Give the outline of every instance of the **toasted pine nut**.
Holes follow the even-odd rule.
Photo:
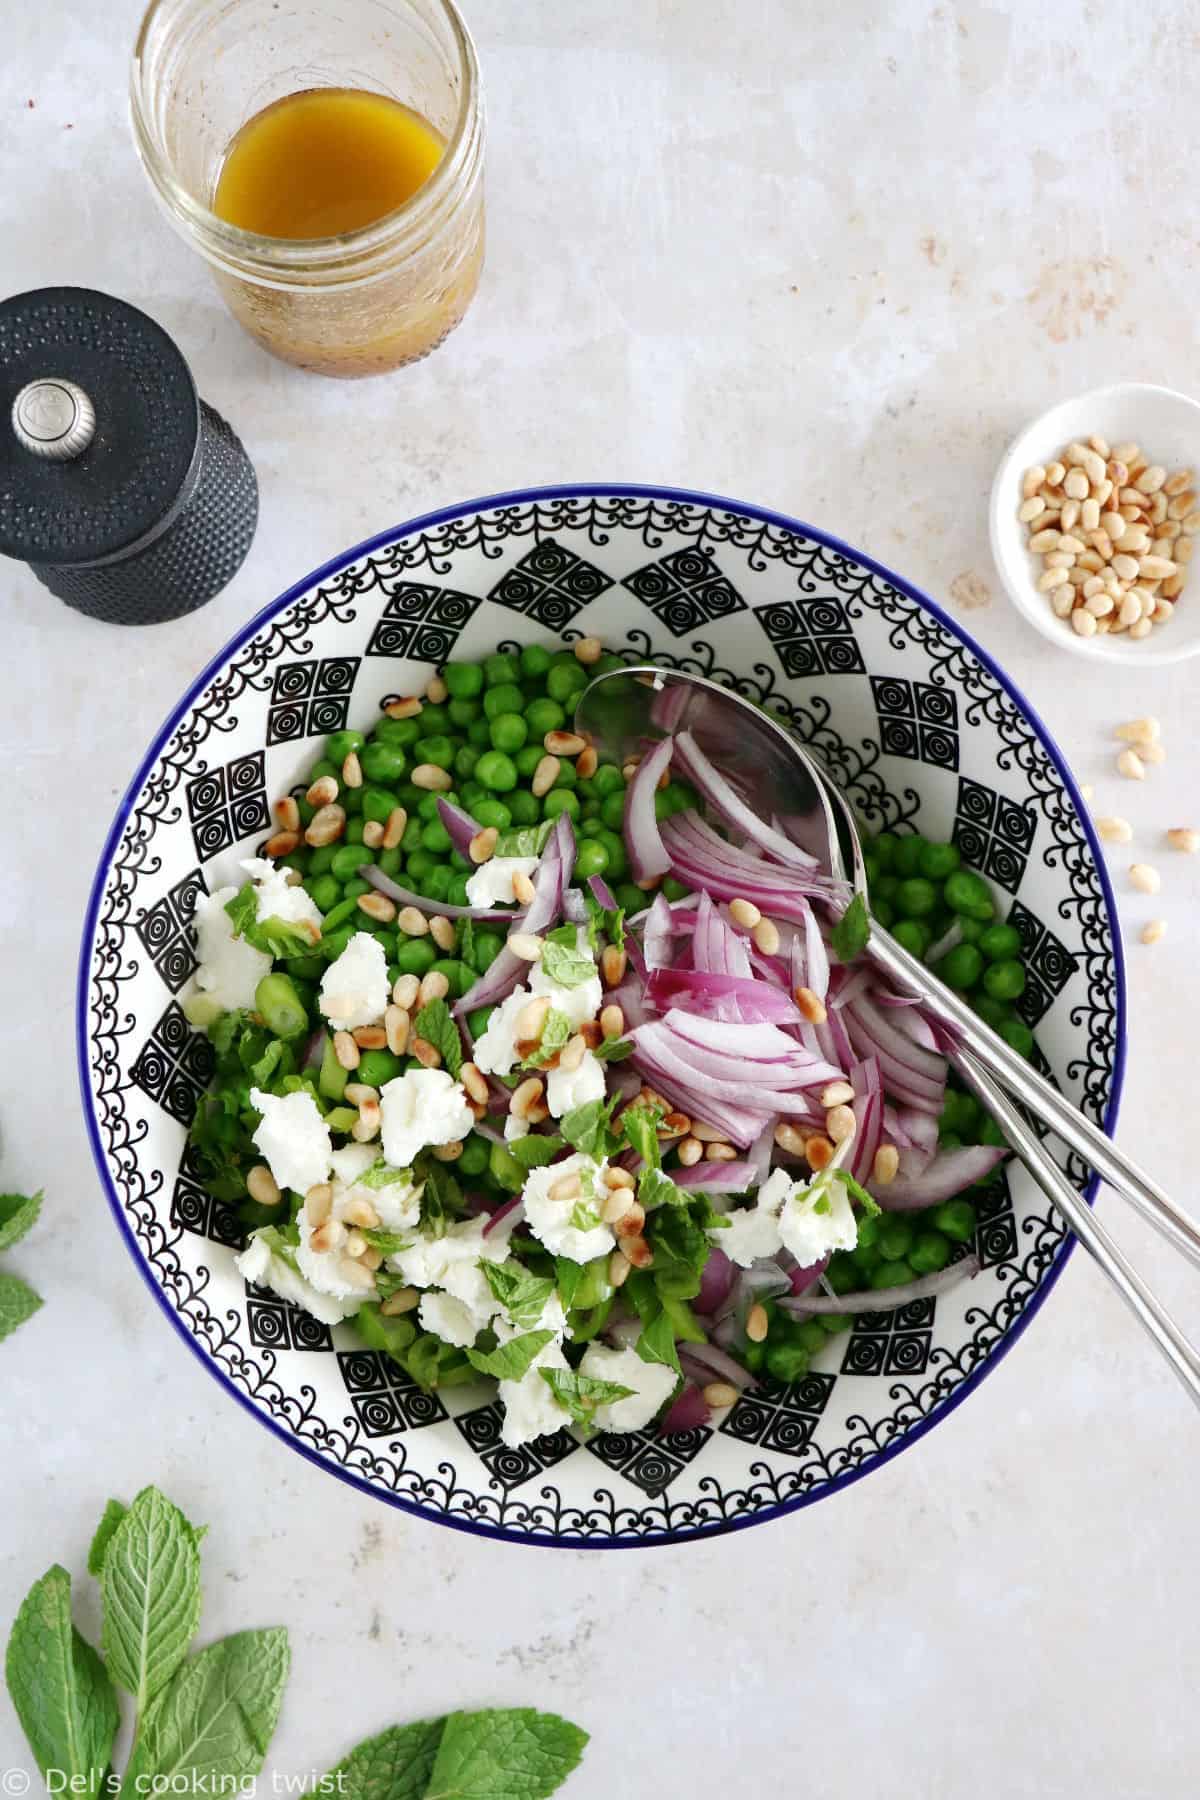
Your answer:
[[[433,1147],[432,1152],[435,1159],[444,1162],[452,1162],[461,1157],[464,1147],[463,1140],[453,1140],[445,1144]]]
[[[401,909],[397,918],[399,929],[407,935],[417,937],[427,935],[429,928],[426,916],[417,908],[410,905]]]
[[[877,1185],[888,1185],[897,1175],[899,1164],[899,1151],[893,1144],[881,1143],[876,1151],[872,1167],[872,1178]]]
[[[1151,465],[1138,476],[1134,484],[1139,492],[1146,495],[1156,494],[1166,481],[1166,470],[1159,465]]]
[[[344,1254],[354,1259],[363,1256],[368,1248],[367,1241],[358,1230],[351,1230],[347,1235],[343,1248]]]
[[[774,1129],[773,1140],[776,1146],[789,1154],[802,1157],[805,1152],[805,1138],[790,1121],[781,1120]]]
[[[259,1205],[271,1207],[281,1204],[282,1193],[269,1167],[264,1164],[257,1164],[248,1171],[246,1178],[246,1188],[250,1198]]]
[[[379,1025],[356,1027],[351,1033],[360,1050],[378,1050],[386,1047],[386,1032],[383,1026]]]
[[[728,1382],[715,1381],[707,1384],[702,1391],[702,1397],[706,1405],[715,1410],[723,1409],[734,1405],[739,1397],[739,1390]]]
[[[357,907],[367,916],[381,923],[387,924],[394,922],[397,916],[397,909],[395,903],[385,895],[377,892],[358,895],[357,900]]]
[[[341,781],[345,787],[356,789],[363,785],[363,773],[360,760],[356,752],[350,751],[344,759],[341,770]]]
[[[1042,465],[1035,465],[1026,471],[1022,483],[1022,496],[1027,499],[1037,495],[1046,478],[1046,468]]]
[[[641,761],[641,757],[631,757],[622,766],[622,775],[626,784],[630,783],[636,773]]]
[[[375,849],[382,847],[384,836],[384,825],[376,820],[367,820],[363,825],[362,843],[368,848]]]
[[[622,1250],[618,1249],[611,1253],[608,1264],[607,1272],[609,1284],[615,1289],[621,1287],[631,1273],[632,1265]]]
[[[833,1154],[833,1145],[828,1137],[821,1134],[812,1134],[805,1141],[805,1156],[815,1173],[828,1166]]]
[[[773,920],[763,917],[754,928],[751,935],[756,946],[763,955],[770,956],[777,954],[780,944],[780,933],[778,927]]]
[[[1157,894],[1161,888],[1161,877],[1158,871],[1150,865],[1138,863],[1131,866],[1129,872],[1131,884],[1137,891],[1148,894]]]
[[[305,1196],[304,1211],[306,1221],[314,1229],[322,1225],[330,1216],[332,1205],[332,1185],[326,1182],[316,1184],[308,1189]]]
[[[1187,854],[1196,854],[1200,849],[1200,831],[1189,828],[1171,828],[1166,833],[1167,841],[1174,850]]]
[[[632,1173],[617,1163],[609,1166],[605,1172],[604,1180],[610,1189],[623,1188],[632,1189],[636,1187],[636,1181]]]
[[[348,1224],[361,1228],[374,1229],[380,1225],[380,1218],[376,1209],[370,1201],[364,1197],[357,1197],[347,1202],[343,1209],[343,1217]]]
[[[301,822],[297,800],[289,794],[276,802],[274,810],[280,829],[284,831],[299,833]]]
[[[1151,715],[1126,722],[1115,728],[1114,735],[1119,739],[1136,745],[1157,740],[1162,736],[1159,720]]]
[[[768,1335],[769,1321],[765,1308],[761,1303],[756,1303],[750,1307],[746,1317],[745,1326],[746,1337],[752,1342],[763,1342]]]
[[[406,830],[408,821],[407,810],[402,807],[396,807],[390,812],[384,828],[382,847],[388,849],[395,848],[399,846]]]
[[[357,1068],[360,1058],[359,1048],[351,1034],[345,1031],[336,1031],[333,1038],[333,1047],[336,1060],[342,1068],[349,1070]]]
[[[400,1316],[415,1309],[419,1304],[421,1296],[419,1290],[413,1287],[405,1287],[397,1290],[381,1303],[380,1310],[382,1315],[390,1317]]]
[[[544,1083],[538,1077],[530,1077],[518,1085],[511,1095],[509,1110],[514,1117],[520,1119],[526,1117],[530,1107],[541,1100],[544,1090]]]
[[[625,1026],[624,1015],[621,1006],[611,1002],[602,1009],[599,1018],[602,1033],[605,1039],[615,1039],[622,1036]]]
[[[729,913],[733,922],[749,930],[758,925],[762,918],[761,910],[752,902],[742,897],[738,897],[729,902]]]
[[[589,635],[578,639],[574,646],[574,654],[581,664],[588,666],[598,661],[603,651],[603,646],[599,637]]]
[[[456,932],[453,923],[444,915],[434,915],[430,920],[430,932],[436,945],[446,953],[452,952],[456,944]]]
[[[1018,520],[1022,523],[1029,523],[1033,520],[1038,518],[1044,509],[1040,496],[1035,495],[1023,500],[1018,510]]]
[[[391,1053],[398,1056],[404,1055],[406,1051],[410,1032],[410,1016],[406,1010],[393,1003],[385,1009],[384,1022],[386,1046]]]
[[[1141,758],[1135,750],[1129,749],[1123,751],[1117,756],[1116,765],[1118,773],[1128,779],[1142,781],[1145,775],[1145,767]]]
[[[540,798],[545,796],[554,785],[561,767],[560,758],[548,753],[542,757],[535,768],[531,782],[531,790],[534,796]]]
[[[806,1020],[814,1024],[824,1024],[828,1017],[825,1005],[812,989],[806,986],[800,986],[795,989],[794,996],[797,1006]]]
[[[660,1137],[681,1137],[691,1134],[691,1121],[688,1115],[675,1108],[663,1117],[658,1126],[656,1134]]]
[[[265,856],[274,859],[282,858],[292,853],[300,844],[300,837],[297,831],[285,830],[277,833],[268,839],[264,847]]]
[[[373,1246],[366,1249],[360,1259],[357,1266],[374,1274],[383,1264],[383,1254],[378,1248]]]
[[[423,1007],[436,999],[445,999],[449,992],[449,983],[445,973],[431,968],[421,980],[418,992],[419,1005]]]
[[[549,996],[534,997],[520,1009],[515,1021],[514,1036],[517,1041],[536,1041],[540,1039],[551,1004]]]
[[[1148,922],[1140,934],[1141,943],[1149,945],[1159,942],[1166,934],[1167,928],[1166,921],[1161,918]]]
[[[693,1120],[691,1134],[703,1144],[707,1144],[724,1141],[724,1134],[717,1128],[702,1121]]]
[[[314,1251],[321,1253],[335,1249],[343,1244],[346,1236],[345,1229],[339,1221],[328,1216],[323,1223],[313,1231],[310,1240],[310,1246]]]
[[[410,1034],[409,1051],[424,1068],[437,1068],[441,1066],[442,1058],[439,1050],[431,1042],[416,1034]]]
[[[629,1264],[638,1269],[649,1267],[653,1262],[653,1249],[644,1237],[628,1237],[622,1239],[622,1250]]]
[[[677,1152],[679,1162],[685,1167],[692,1167],[701,1160],[703,1153],[703,1147],[699,1140],[692,1135],[688,1135],[679,1143]]]
[[[637,1237],[641,1235],[645,1222],[645,1213],[643,1208],[630,1194],[629,1190],[617,1190],[621,1195],[630,1195],[630,1204],[621,1213],[615,1224],[616,1234],[620,1237]]]
[[[820,1097],[821,1105],[827,1109],[841,1105],[852,1103],[854,1098],[854,1089],[849,1083],[842,1081],[829,1083],[822,1092]]]
[[[1081,469],[1073,468],[1066,475],[1063,482],[1064,491],[1070,498],[1081,500],[1089,494],[1089,481],[1087,476]]]
[[[469,860],[478,865],[483,864],[494,855],[499,835],[498,829],[494,827],[485,827],[473,836],[468,845]]]
[[[727,1162],[736,1160],[738,1156],[737,1150],[727,1142],[714,1142],[706,1146],[704,1160],[711,1162]]]
[[[1118,816],[1105,816],[1095,820],[1097,833],[1104,842],[1127,843],[1131,841],[1133,834],[1132,828],[1128,821]]]
[[[430,704],[440,705],[447,699],[449,690],[443,678],[436,674],[430,678],[425,688],[424,697]]]
[[[369,1250],[358,1260],[350,1260],[342,1263],[339,1274],[365,1292],[375,1293],[375,1282],[373,1270],[381,1264],[382,1258],[377,1251]]]
[[[533,902],[535,895],[534,883],[528,874],[520,870],[515,870],[512,876],[512,884],[515,901],[522,907],[527,907]]]
[[[447,792],[453,785],[451,773],[435,764],[418,764],[412,771],[409,778],[413,785],[424,790],[434,792]]]
[[[568,1042],[560,1053],[558,1066],[565,1071],[570,1072],[578,1069],[581,1065],[587,1050],[586,1040],[577,1033]]]
[[[852,1137],[856,1129],[856,1118],[852,1109],[844,1105],[836,1105],[826,1113],[826,1132],[836,1145]]]
[[[581,780],[590,779],[595,773],[598,766],[598,754],[594,747],[589,745],[578,757],[575,764],[577,777]]]
[[[306,843],[313,847],[323,847],[335,841],[345,830],[346,814],[338,804],[330,803],[323,805],[315,812],[304,833]]]
[[[406,1011],[411,1011],[418,999],[420,983],[419,978],[413,973],[399,975],[393,987],[392,996],[394,1004]]]
[[[1159,765],[1165,762],[1167,753],[1164,745],[1160,741],[1139,746],[1138,753],[1145,765]],[[1155,617],[1157,618],[1158,610],[1156,607]]]
[[[546,751],[556,757],[576,757],[588,747],[586,739],[574,732],[559,730],[547,732],[543,741]]]
[[[338,784],[335,778],[326,776],[318,779],[311,784],[305,794],[306,802],[311,806],[319,809],[336,801],[338,796]]]
[[[419,716],[423,709],[421,700],[414,696],[396,698],[384,705],[383,710],[389,718],[401,720]]]
[[[632,1190],[627,1188],[617,1188],[609,1191],[608,1197],[601,1210],[601,1218],[604,1223],[614,1224],[631,1211],[637,1204]]]
[[[601,954],[600,963],[600,972],[603,985],[607,988],[617,987],[624,978],[627,971],[628,961],[626,950],[610,944],[605,947]]]
[[[510,933],[506,946],[517,956],[524,961],[533,962],[540,958],[542,950],[542,939],[535,934],[524,932]]]
[[[359,1082],[347,1084],[343,1092],[343,1097],[350,1105],[359,1106],[366,1102],[378,1099],[377,1089],[372,1085]]]

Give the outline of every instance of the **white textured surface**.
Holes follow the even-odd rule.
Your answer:
[[[1193,1194],[1196,865],[1157,847],[1164,826],[1199,823],[1192,672],[1092,670],[1053,652],[1002,602],[987,559],[985,499],[995,461],[1017,425],[1058,395],[1121,377],[1200,391],[1194,192],[1200,40],[1179,6],[1064,3],[1036,10],[848,0],[823,9],[765,0],[492,0],[474,7],[491,109],[489,264],[468,323],[428,364],[369,384],[330,386],[268,361],[226,318],[203,272],[154,211],[128,141],[122,95],[134,7],[44,0],[5,11],[0,78],[0,289],[69,281],[112,289],[150,311],[178,338],[207,397],[243,434],[262,482],[262,523],[250,560],[230,589],[189,621],[127,634],[68,613],[18,566],[0,564],[7,852],[0,888],[2,1185],[48,1188],[46,1223],[8,1261],[37,1280],[48,1305],[1,1350],[0,1629],[31,1580],[57,1557],[79,1572],[104,1497],[156,1480],[209,1530],[205,1632],[276,1622],[292,1627],[295,1670],[271,1762],[291,1774],[327,1767],[358,1735],[457,1703],[553,1704],[591,1729],[594,1742],[571,1799],[687,1792],[968,1795],[1172,1800],[1194,1792],[1197,1418],[1124,1312],[1080,1256],[1021,1345],[950,1422],[871,1479],[795,1518],[694,1547],[628,1554],[562,1554],[480,1542],[391,1513],[307,1466],[229,1402],[170,1332],[113,1232],[79,1126],[71,1063],[71,989],[83,897],[113,805],[154,728],[190,677],[252,611],[319,561],[374,529],[441,503],[535,481],[591,477],[675,481],[774,505],[838,531],[944,599],[1023,684],[1105,809],[1126,811],[1165,880],[1159,901],[1121,895],[1128,926],[1160,911],[1172,924],[1164,945],[1130,949],[1132,1058],[1121,1134],[1185,1200]],[[1160,715],[1173,759],[1140,789],[1115,778],[1105,732],[1116,719],[1149,709]],[[1182,1317],[1198,1320],[1196,1280],[1107,1200],[1103,1209]],[[23,1761],[12,1716],[0,1702],[0,1764]]]

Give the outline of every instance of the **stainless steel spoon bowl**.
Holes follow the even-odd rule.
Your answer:
[[[1193,1397],[1200,1405],[1200,1355],[1139,1277],[1109,1234],[1049,1156],[1014,1101],[1053,1130],[1190,1260],[1200,1266],[1200,1228],[1155,1183],[931,972],[875,923],[864,953],[898,992],[918,995],[939,1025],[950,1059],[1002,1128],[1015,1153],[1125,1299]],[[835,878],[848,880],[865,898],[867,887],[860,834],[847,802],[814,757],[781,720],[715,682],[646,664],[608,672],[594,679],[582,695],[575,714],[575,728],[620,763],[663,736],[687,730],[761,817],[785,819],[789,833]]]

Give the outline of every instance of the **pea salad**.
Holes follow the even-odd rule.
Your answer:
[[[665,737],[619,768],[572,729],[581,689],[619,661],[588,637],[566,649],[528,646],[446,666],[417,693],[390,698],[370,731],[335,731],[305,782],[275,805],[275,834],[195,911],[198,966],[183,1005],[214,1046],[216,1074],[189,1131],[193,1156],[213,1197],[234,1211],[246,1234],[239,1271],[333,1328],[344,1324],[425,1390],[497,1381],[509,1446],[558,1432],[695,1430],[762,1381],[796,1382],[862,1311],[881,1311],[974,1275],[975,1192],[1006,1154],[998,1128],[953,1080],[921,1007],[885,990],[862,957],[868,913],[774,822],[756,819],[729,778],[688,731]],[[1026,1056],[1034,1042],[1016,1007],[1025,983],[1019,938],[953,844],[884,833],[866,850],[872,912]]]

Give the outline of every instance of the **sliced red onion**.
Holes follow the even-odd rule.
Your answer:
[[[828,1256],[814,1264],[803,1267],[796,1267],[791,1270],[789,1278],[792,1296],[803,1296],[824,1274],[828,1266]]]
[[[710,1252],[702,1273],[700,1288],[694,1303],[696,1312],[705,1315],[713,1315],[726,1299],[734,1283],[736,1275],[736,1266],[719,1247],[714,1247]]]
[[[870,1189],[882,1209],[896,1212],[918,1210],[950,1199],[989,1174],[1007,1154],[1006,1148],[988,1145],[971,1145],[943,1151],[936,1155],[919,1174],[909,1176],[902,1170],[889,1184],[871,1185]]]
[[[664,968],[653,971],[647,980],[646,999],[658,1010],[668,1010],[673,1004],[699,1016],[732,1019],[732,1015],[717,1011],[718,1007],[734,1006],[741,1015],[739,1022],[754,1023],[795,1024],[802,1016],[786,993],[766,982],[717,974],[695,969]]]
[[[618,1348],[632,1348],[640,1336],[643,1328],[641,1319],[637,1316],[630,1318],[622,1318],[610,1321],[604,1329],[604,1336]]]
[[[772,1111],[786,1110],[783,1100],[794,1093],[800,1102],[803,1088],[838,1078],[840,1071],[822,1063],[800,1065],[801,1051],[795,1061],[751,1061],[731,1049],[713,1050],[697,1044],[675,1027],[675,1021],[682,1015],[671,1013],[666,1020],[651,1020],[628,1034],[635,1047],[634,1058],[650,1056],[679,1081],[737,1105],[762,1111],[764,1101],[770,1103]],[[713,1021],[693,1020],[704,1025]],[[739,1029],[771,1029],[752,1027]]]
[[[730,1293],[716,1311],[715,1318],[717,1325],[732,1315],[741,1331],[751,1306],[757,1302],[787,1295],[791,1292],[790,1277],[774,1260],[762,1260],[745,1269],[739,1269]]]
[[[523,916],[523,928],[529,933],[541,933],[553,926],[560,916],[564,894],[574,865],[575,837],[569,816],[564,812],[558,816],[555,830],[548,840],[533,878],[534,896]],[[529,964],[517,956],[505,945],[488,969],[456,1003],[452,1011],[458,1015],[505,999],[528,971]],[[493,911],[491,917],[503,916]]]
[[[424,913],[455,919],[492,920],[509,922],[521,919],[524,915],[522,909],[461,906],[421,895],[397,883],[374,864],[363,864],[358,867],[358,876],[400,906],[412,906]]]
[[[802,872],[777,870],[734,851],[736,861],[716,860],[707,846],[696,842],[687,832],[683,822],[693,815],[677,814],[665,822],[660,836],[670,856],[670,871],[685,884],[706,888],[714,897],[727,900],[739,897],[750,899],[772,918],[804,924],[806,891],[828,899],[827,884],[805,876]]]
[[[883,1010],[862,996],[841,1014],[830,1012],[830,1019],[844,1018],[851,1043],[861,1056],[873,1055],[878,1058],[885,1086],[893,1099],[928,1111],[939,1112],[943,1103],[947,1065],[942,1058],[933,1056],[914,1042]]]
[[[851,1004],[871,986],[874,972],[869,965],[863,965],[850,969],[839,969],[832,980],[828,997],[830,1007],[840,1010]]]
[[[698,1386],[688,1383],[668,1409],[658,1428],[658,1435],[663,1437],[696,1431],[706,1426],[711,1416],[710,1411]]]
[[[754,1169],[754,1180],[747,1185],[757,1188],[765,1183],[769,1176],[774,1145],[774,1123],[769,1121],[752,1147],[749,1160]]]
[[[502,1205],[493,1213],[484,1227],[482,1235],[487,1238],[502,1222],[511,1222],[515,1227],[524,1220],[524,1203],[523,1196],[517,1196]]]
[[[656,896],[647,916],[643,928],[642,946],[647,968],[651,971],[669,966],[672,960],[671,951],[674,928],[671,906],[661,894]]]
[[[729,1103],[713,1094],[710,1086],[698,1087],[667,1071],[653,1054],[636,1051],[630,1063],[649,1083],[694,1120],[706,1122],[721,1132],[731,1144],[747,1147],[755,1140],[769,1116],[761,1111],[760,1104],[753,1109]],[[756,1095],[756,1101],[761,1102],[761,1095]]]
[[[564,891],[563,902],[563,916],[567,921],[576,925],[586,925],[588,921],[588,910],[581,891],[577,888],[568,886]]]
[[[712,808],[731,826],[790,866],[810,871],[816,867],[815,861],[787,837],[764,822],[740,797],[725,776],[709,761],[690,732],[685,730],[675,738],[675,757],[694,786],[701,792]]]
[[[868,1181],[880,1141],[883,1110],[883,1090],[878,1060],[872,1057],[854,1065],[847,1076],[855,1091],[855,1106],[856,1127],[847,1166],[852,1177],[864,1185]]]
[[[830,978],[830,966],[827,948],[821,932],[819,923],[811,907],[805,911],[804,934],[806,969],[806,984],[817,997],[823,1000],[828,993]]]
[[[612,912],[619,910],[614,895],[602,875],[593,875],[587,879],[590,890],[594,898],[602,909]]]
[[[716,1379],[727,1381],[741,1391],[756,1388],[758,1384],[750,1372],[725,1351],[714,1344],[685,1343],[679,1345],[679,1357],[685,1372],[703,1386]]]
[[[452,841],[454,849],[465,857],[469,855],[470,842],[483,829],[466,811],[456,804],[439,795],[437,802],[437,809],[442,822]]]
[[[319,1028],[311,1034],[306,1043],[302,1064],[303,1068],[310,1071],[320,1068],[323,1060],[325,1047],[328,1040],[328,1034],[324,1028]]]
[[[670,873],[671,859],[664,845],[655,811],[655,799],[659,777],[671,764],[675,740],[669,737],[661,740],[643,757],[626,792],[624,819],[624,836],[635,880],[642,881]]]
[[[742,1193],[761,1184],[757,1165],[748,1159],[722,1162],[700,1162],[688,1168],[679,1167],[671,1171],[672,1179],[679,1188],[689,1191],[701,1191],[715,1194],[724,1193]],[[767,1126],[768,1134],[773,1127],[773,1119]]]
[[[837,1314],[861,1312],[883,1312],[944,1291],[978,1275],[981,1266],[977,1257],[968,1255],[938,1271],[918,1277],[911,1282],[890,1288],[850,1293],[833,1297],[810,1295],[779,1301],[780,1308],[794,1318],[801,1319],[819,1314]]]
[[[956,917],[943,935],[932,944],[926,952],[923,959],[929,965],[934,964],[962,941],[961,921]]]
[[[674,732],[685,712],[693,691],[686,682],[669,683],[655,690],[649,711],[650,722],[661,732],[667,734]]]
[[[895,1140],[899,1143],[905,1142],[924,1152],[926,1161],[937,1150],[939,1134],[938,1117],[928,1111],[899,1105],[896,1109],[896,1116],[904,1136]]]

